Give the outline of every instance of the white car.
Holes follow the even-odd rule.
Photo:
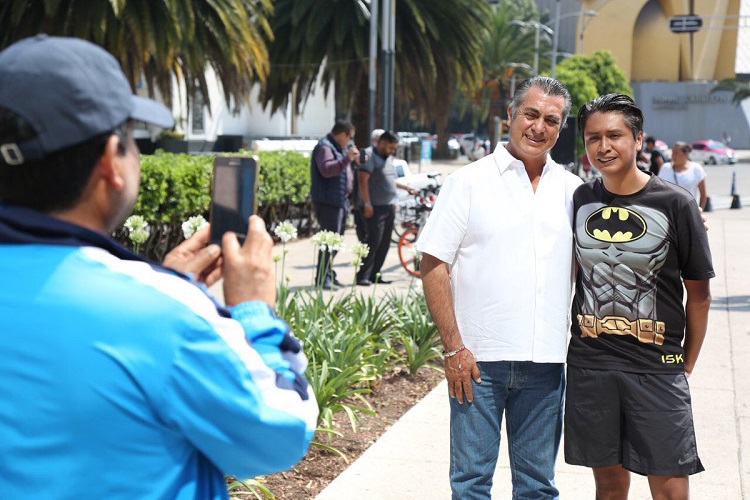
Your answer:
[[[458,140],[462,153],[466,155],[472,161],[477,160],[489,153],[490,141],[485,137],[479,136],[473,133],[469,133],[461,135]]]
[[[737,161],[736,151],[735,150],[716,140],[702,140],[700,141],[695,141],[691,143],[692,151],[689,156],[691,160],[705,164],[714,165],[725,163],[734,165]]]

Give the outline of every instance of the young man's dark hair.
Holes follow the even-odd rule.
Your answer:
[[[400,141],[399,140],[398,136],[394,133],[392,131],[388,130],[389,131],[384,131],[380,136],[378,140],[378,142],[382,142],[380,141],[387,142],[392,144],[396,144]]]
[[[632,133],[634,138],[643,130],[643,115],[633,99],[626,95],[613,93],[598,97],[582,106],[578,113],[578,125],[579,131],[583,134],[588,119],[591,114],[595,112],[618,112],[623,114],[626,122]]]
[[[96,163],[101,156],[108,138],[115,133],[120,139],[118,149],[119,155],[125,155],[128,136],[127,121],[114,130],[100,134],[86,141],[52,153],[41,159],[25,160],[20,164],[11,157],[0,156],[0,201],[19,205],[46,213],[70,208],[78,201]],[[31,125],[24,118],[9,110],[0,108],[0,140],[3,144],[20,143],[33,139],[36,135]],[[13,161],[13,165],[8,165],[7,160]]]

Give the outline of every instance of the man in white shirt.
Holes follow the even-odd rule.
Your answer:
[[[559,494],[554,482],[554,467],[562,430],[564,370],[572,288],[572,194],[582,181],[548,156],[571,109],[570,94],[559,81],[542,75],[522,82],[509,106],[510,136],[508,145],[450,175],[442,186],[440,195],[416,246],[424,254],[420,265],[427,303],[442,338],[451,409],[451,453],[450,480],[454,498],[489,498],[498,455],[502,417],[506,413],[514,498],[557,498]]]

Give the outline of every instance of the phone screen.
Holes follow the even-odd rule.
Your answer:
[[[257,157],[245,156],[215,156],[213,164],[213,171],[210,212],[211,242],[220,244],[223,236],[228,231],[235,232],[242,241],[246,237],[248,229],[248,218],[257,211],[257,196],[258,162]]]

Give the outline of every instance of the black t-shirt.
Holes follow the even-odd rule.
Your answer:
[[[678,373],[684,371],[684,353],[682,345],[686,325],[682,279],[702,280],[714,277],[707,235],[696,202],[686,191],[653,176],[643,189],[631,195],[622,196],[607,192],[601,179],[580,186],[574,194],[575,249],[578,266],[575,296],[572,309],[572,334],[567,360],[570,365],[589,369],[611,369],[642,373]]]
[[[661,158],[661,164],[664,164],[665,159],[662,153],[655,149],[650,151],[650,171],[656,175],[657,175],[661,165],[658,163],[658,159]]]

